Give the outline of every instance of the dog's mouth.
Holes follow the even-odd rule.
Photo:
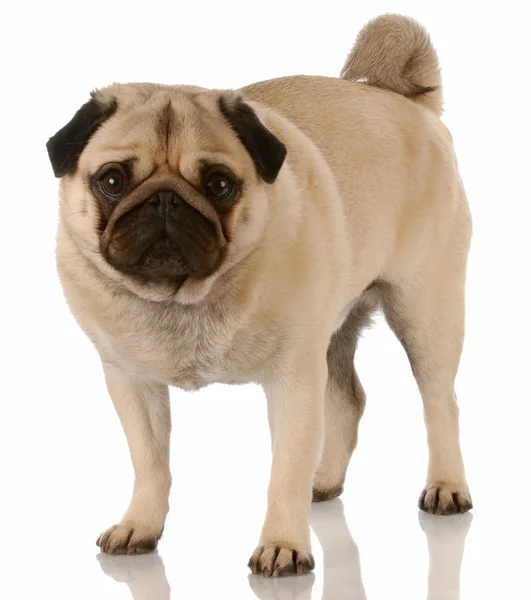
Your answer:
[[[188,276],[207,277],[216,271],[222,261],[225,251],[226,243],[219,222],[192,206],[173,190],[157,190],[143,200],[128,204],[112,215],[101,237],[100,244],[101,252],[109,264],[117,270],[129,275],[150,279],[163,280],[181,284]]]
[[[163,238],[151,244],[136,263],[131,265],[118,267],[133,274],[141,274],[148,275],[153,278],[178,279],[185,279],[187,275],[194,271],[189,262],[183,254],[178,245],[167,237]]]

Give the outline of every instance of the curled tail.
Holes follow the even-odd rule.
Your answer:
[[[387,14],[378,17],[371,21],[361,30],[341,72],[341,77],[348,80],[359,81],[399,93],[429,108],[439,116],[443,113],[442,83],[437,55],[426,30],[416,20],[400,15]]]

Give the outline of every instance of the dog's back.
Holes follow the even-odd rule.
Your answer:
[[[426,31],[413,20],[402,16],[384,15],[369,23],[360,33],[339,78],[308,76],[285,77],[257,83],[244,88],[242,92],[248,99],[269,106],[296,125],[308,136],[321,152],[330,166],[341,193],[353,255],[357,256],[359,247],[373,256],[367,258],[380,273],[385,270],[406,271],[415,267],[411,262],[420,259],[436,240],[444,242],[456,226],[454,215],[467,219],[468,211],[457,168],[450,133],[439,118],[442,112],[442,88],[437,56]]]

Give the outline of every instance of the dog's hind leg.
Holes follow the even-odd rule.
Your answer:
[[[456,229],[453,236],[449,239],[445,249],[426,259],[418,272],[404,280],[381,286],[382,301],[386,318],[407,352],[423,401],[429,449],[429,462],[426,486],[420,498],[419,507],[426,512],[445,515],[465,512],[473,507],[466,479],[459,439],[458,410],[454,385],[460,359],[464,337],[465,285],[466,262],[469,236],[463,234],[463,230]]]
[[[353,364],[354,355],[361,330],[369,323],[373,306],[362,299],[353,308],[341,326],[332,337],[327,355],[328,371],[325,404],[325,441],[320,464],[315,474],[313,490],[313,501],[329,500],[341,494],[348,465],[357,443],[359,423],[363,413],[366,400],[364,391]]]

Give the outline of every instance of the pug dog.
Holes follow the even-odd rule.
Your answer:
[[[454,384],[464,338],[465,274],[471,235],[471,218],[450,135],[440,118],[442,111],[441,77],[436,53],[425,30],[411,18],[385,14],[370,22],[360,33],[339,77],[293,76],[260,82],[236,91],[148,83],[114,84],[99,90],[47,144],[51,165],[60,182],[60,219],[57,237],[57,268],[71,312],[100,354],[108,389],[126,435],[135,472],[134,493],[122,520],[99,536],[97,544],[105,554],[137,554],[154,550],[163,532],[171,483],[169,464],[170,421],[169,385],[193,391],[213,383],[260,383],[267,397],[272,443],[272,460],[267,512],[258,545],[248,564],[253,572],[269,576],[306,573],[314,568],[309,529],[310,504],[341,495],[366,396],[352,362],[359,335],[379,307],[407,352],[423,401],[429,449],[427,480],[419,502],[421,510],[440,515],[467,512],[472,506],[460,448]]]

